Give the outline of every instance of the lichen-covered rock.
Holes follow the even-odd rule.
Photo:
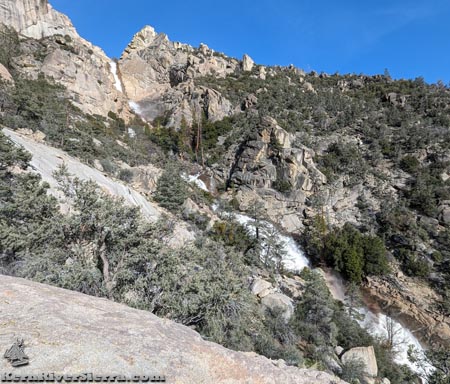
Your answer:
[[[25,341],[25,352],[29,358],[29,365],[13,369],[15,373],[52,372],[62,374],[84,373],[132,375],[140,374],[164,375],[168,383],[265,384],[279,383],[292,384],[346,384],[337,378],[323,372],[287,367],[283,361],[273,361],[253,353],[244,353],[232,351],[214,343],[204,341],[199,334],[187,327],[159,318],[148,312],[134,309],[110,301],[20,279],[0,275],[0,345],[3,351],[10,347],[18,336]],[[0,370],[4,372],[12,371],[7,359],[0,359]]]

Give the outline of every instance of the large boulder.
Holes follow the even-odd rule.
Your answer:
[[[377,362],[373,346],[367,347],[359,347],[353,348],[346,352],[342,355],[341,360],[343,363],[347,363],[353,360],[361,360],[365,364],[365,368],[364,372],[369,378],[376,377],[378,373],[378,369]]]
[[[10,347],[17,338],[24,338],[25,353],[29,358],[29,365],[14,368],[14,374],[26,374],[36,372],[53,372],[57,374],[75,374],[87,372],[107,375],[164,375],[168,383],[263,384],[275,383],[298,384],[346,384],[341,380],[326,373],[286,366],[283,361],[273,361],[255,354],[231,351],[217,344],[203,340],[198,333],[189,328],[155,316],[149,312],[130,308],[124,305],[106,300],[17,278],[0,276],[0,346],[3,351]],[[0,359],[0,372],[12,372],[11,366],[7,359]]]
[[[250,288],[252,293],[260,298],[262,298],[268,295],[272,292],[273,292],[274,288],[271,283],[267,281],[260,278],[255,278],[252,283],[251,288]]]
[[[287,322],[290,319],[294,313],[293,300],[286,295],[281,293],[272,293],[265,296],[261,299],[261,304],[265,307],[273,311],[280,310],[282,311],[283,317]]]

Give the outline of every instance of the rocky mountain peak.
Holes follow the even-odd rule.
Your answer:
[[[158,35],[154,28],[148,25],[146,25],[138,32],[134,35],[131,41],[124,51],[123,55],[127,55],[134,51],[137,51],[143,49],[152,44],[154,40]]]
[[[205,44],[201,43],[198,48],[183,43],[170,41],[166,34],[155,32],[154,28],[147,26],[133,36],[132,40],[125,50],[119,62],[121,77],[125,91],[130,100],[138,106],[141,116],[149,121],[168,113],[170,126],[179,126],[183,118],[189,125],[202,110],[211,120],[219,120],[226,116],[230,115],[232,111],[231,104],[215,91],[196,86],[194,82],[195,78],[211,75],[218,77],[224,77],[236,71],[239,67],[239,61],[215,52]]]
[[[53,9],[47,0],[0,0],[0,21],[6,25],[12,27],[20,33],[25,36],[37,39],[57,34],[68,35],[72,37],[79,37],[69,18],[68,17]]]

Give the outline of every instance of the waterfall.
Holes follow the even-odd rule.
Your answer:
[[[423,377],[428,373],[432,372],[434,368],[429,365],[422,368],[408,360],[407,354],[409,346],[412,345],[423,357],[425,350],[412,332],[397,321],[382,313],[374,313],[368,308],[362,307],[357,309],[362,319],[357,318],[358,323],[364,328],[373,336],[387,338],[388,334],[387,326],[389,323],[394,333],[394,350],[397,352],[394,361],[399,364],[405,364],[414,372]],[[287,271],[298,272],[306,267],[309,268],[311,264],[309,260],[291,236],[278,233],[278,237],[284,248],[285,253],[285,257],[282,262]],[[346,301],[344,284],[338,275],[330,272],[325,272],[324,277],[331,292],[335,299],[345,302]],[[251,224],[254,220],[248,216],[235,212],[234,217],[236,221],[248,228],[251,233],[255,235],[255,228]],[[270,223],[264,221],[264,227],[272,229],[275,227]],[[218,205],[213,205],[213,210],[217,211]],[[264,233],[261,234],[262,239],[264,242]]]
[[[199,178],[201,174],[199,173],[195,175],[190,175],[182,174],[181,177],[186,181],[194,184],[199,188],[206,192],[210,192],[209,191],[205,183],[201,180]]]
[[[115,87],[118,91],[123,93],[123,90],[122,85],[117,73],[117,64],[115,61],[111,61],[110,64],[111,72],[113,76],[115,81],[114,85]]]
[[[394,359],[396,363],[406,365],[414,372],[420,375],[432,372],[434,368],[430,365],[423,366],[423,369],[416,364],[409,361],[407,354],[410,344],[423,356],[425,351],[418,340],[411,331],[392,318],[382,313],[377,314],[364,307],[358,309],[358,312],[364,316],[363,320],[358,320],[358,323],[363,327],[368,330],[371,335],[377,337],[381,337],[387,339],[388,335],[388,329],[390,328],[393,335],[395,357]]]
[[[285,255],[282,261],[282,263],[285,269],[294,272],[300,272],[303,268],[311,266],[308,259],[291,236],[287,236],[282,234],[278,232],[277,236],[280,243],[283,247],[283,250]],[[255,236],[256,231],[255,227],[250,224],[255,220],[243,214],[234,214],[236,221],[243,225]],[[269,230],[276,230],[272,224],[267,222],[263,222],[264,227]],[[265,234],[263,229],[260,234],[263,242],[264,240]]]

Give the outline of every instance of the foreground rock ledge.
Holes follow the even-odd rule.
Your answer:
[[[24,338],[26,347],[25,351],[30,359],[30,365],[13,369],[6,359],[1,358],[0,372],[31,373],[49,372],[75,374],[86,372],[127,375],[140,374],[156,374],[165,375],[168,383],[302,383],[320,384],[325,383],[340,384],[344,382],[323,372],[288,367],[281,361],[273,361],[258,355],[231,351],[217,344],[203,340],[199,334],[189,328],[155,316],[148,312],[134,309],[106,300],[17,278],[0,275],[0,357],[12,344],[15,337]]]

